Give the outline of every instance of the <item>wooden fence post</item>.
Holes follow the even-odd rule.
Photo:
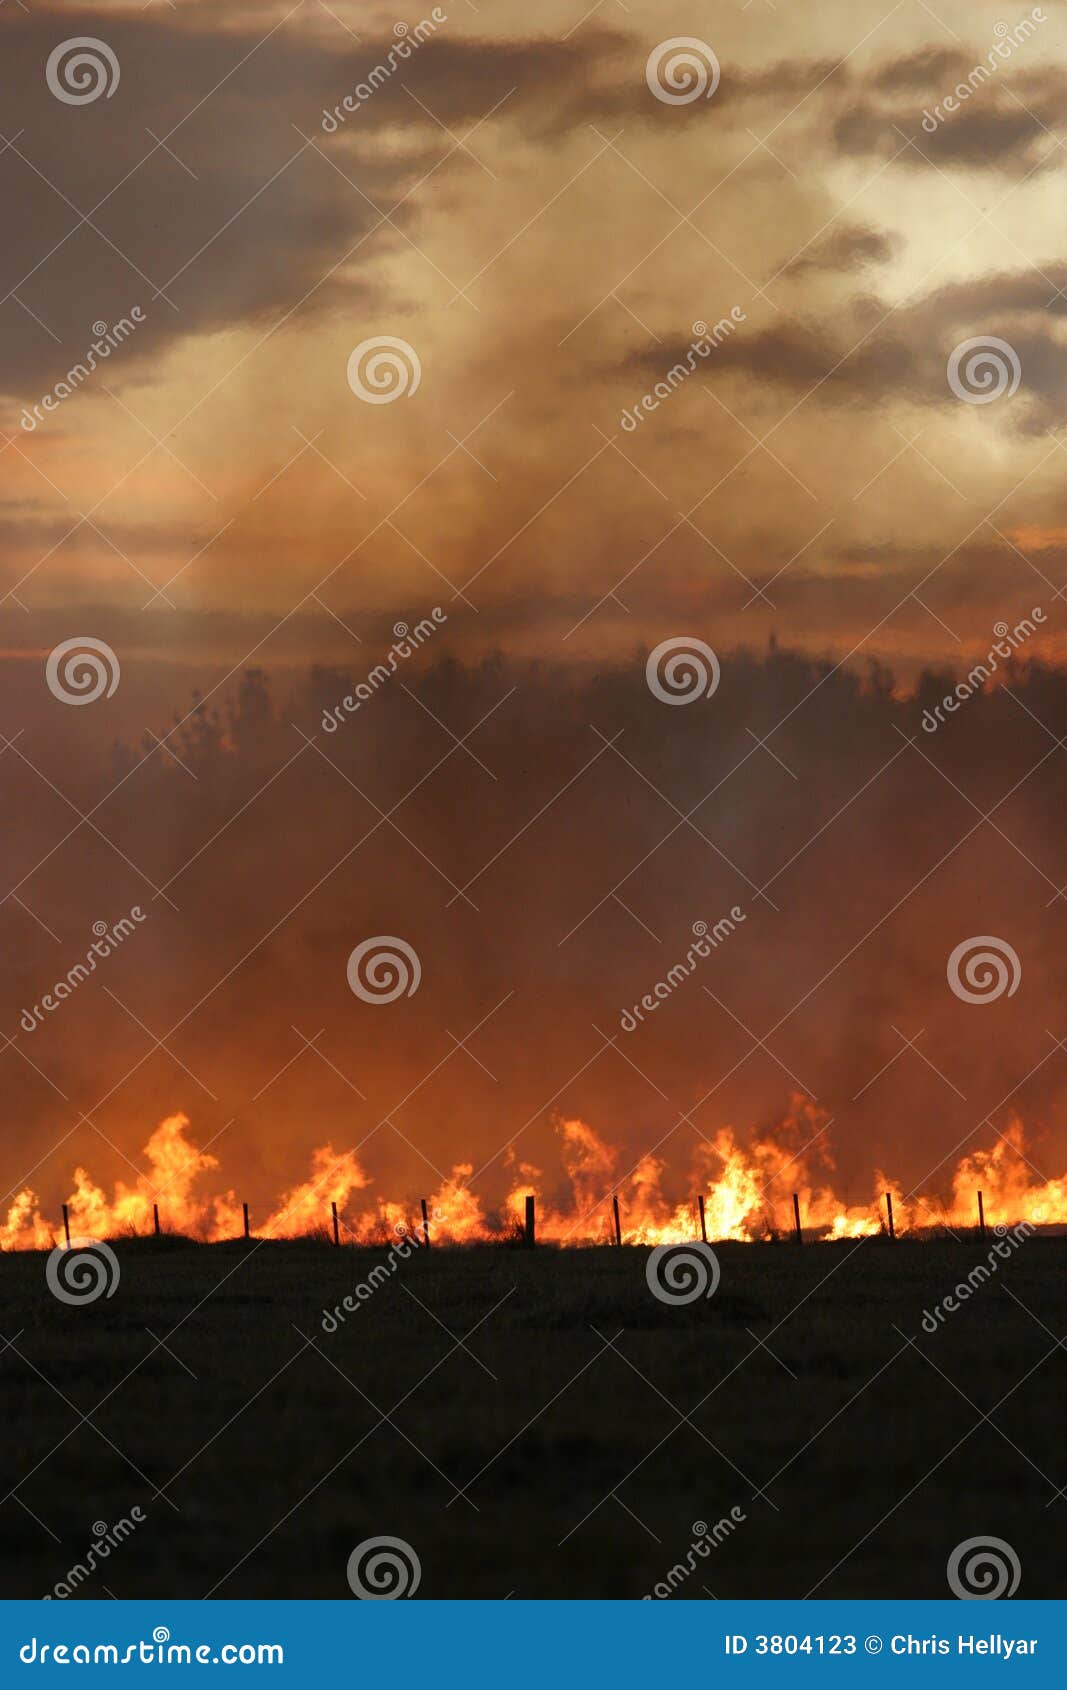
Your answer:
[[[248,1203],[244,1201],[243,1206],[244,1230],[244,1236],[247,1240],[250,1236],[249,1217],[249,1212]]]
[[[423,1243],[425,1247],[430,1247],[430,1236],[428,1212],[426,1198],[421,1198],[421,1204]]]
[[[888,1234],[890,1241],[895,1241],[895,1236],[893,1210],[892,1199],[891,1193],[885,1193],[886,1199],[888,1222]]]
[[[334,1246],[339,1246],[339,1222],[336,1201],[332,1201],[331,1203]]]
[[[705,1208],[705,1198],[703,1194],[699,1194],[698,1200],[700,1224],[702,1241],[707,1244],[707,1234]]]
[[[63,1221],[66,1245],[69,1249],[71,1243],[69,1221],[69,1215],[68,1206],[65,1202],[62,1206]]]
[[[525,1199],[525,1215],[524,1242],[526,1247],[532,1249],[535,1245],[535,1200],[533,1195],[527,1195]]]
[[[615,1242],[617,1246],[621,1247],[622,1239],[619,1203],[617,1193],[612,1198],[613,1204]]]
[[[983,1195],[980,1189],[977,1194],[978,1211],[979,1219],[979,1236],[980,1240],[984,1241],[986,1235],[984,1213]]]
[[[795,1225],[795,1239],[798,1244],[803,1243],[798,1193],[793,1193],[793,1205]]]
[[[153,1203],[154,1234],[158,1237],[160,1234],[160,1225],[158,1204]]]

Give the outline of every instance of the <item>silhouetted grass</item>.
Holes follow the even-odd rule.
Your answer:
[[[81,1590],[83,1596],[127,1595],[348,1596],[345,1563],[355,1544],[375,1534],[406,1538],[423,1562],[422,1596],[642,1596],[686,1555],[694,1521],[714,1522],[738,1506],[747,1517],[678,1590],[678,1596],[944,1595],[947,1554],[961,1539],[991,1533],[1012,1542],[1023,1563],[1022,1595],[1057,1593],[1062,1503],[1046,1508],[1063,1473],[1062,1403],[1067,1374],[1067,1250],[1059,1240],[1031,1238],[931,1334],[921,1320],[988,1255],[988,1243],[717,1246],[722,1279],[715,1297],[679,1307],[658,1302],[645,1283],[645,1249],[417,1249],[388,1274],[389,1253],[300,1241],[196,1245],[165,1235],[113,1242],[122,1275],[113,1296],[78,1308],[58,1302],[45,1285],[45,1255],[0,1256],[0,1331],[15,1342],[0,1354],[3,1493],[0,1516],[6,1596],[42,1596],[85,1551],[95,1520],[114,1524],[138,1504],[148,1518]],[[347,1313],[342,1305],[376,1268],[378,1283]],[[337,1331],[323,1330],[323,1313],[337,1308]]]

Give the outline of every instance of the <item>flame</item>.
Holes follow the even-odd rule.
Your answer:
[[[980,1190],[988,1226],[1026,1221],[1036,1226],[1067,1222],[1067,1176],[1045,1180],[1032,1163],[1022,1122],[1015,1116],[990,1147],[969,1152],[954,1167],[949,1196],[909,1193],[878,1170],[869,1203],[846,1205],[833,1190],[834,1162],[828,1138],[829,1117],[811,1101],[796,1095],[782,1120],[768,1133],[744,1140],[728,1125],[700,1143],[685,1188],[704,1195],[704,1219],[708,1240],[753,1242],[793,1234],[795,1192],[806,1236],[834,1241],[860,1239],[887,1229],[887,1197],[891,1199],[896,1232],[975,1227]],[[564,1179],[548,1192],[541,1167],[512,1160],[512,1182],[499,1212],[488,1211],[474,1187],[474,1164],[458,1161],[426,1202],[432,1242],[462,1244],[516,1236],[523,1224],[527,1197],[535,1198],[538,1239],[561,1245],[614,1242],[616,1199],[623,1242],[648,1246],[700,1237],[699,1199],[674,1202],[664,1193],[665,1161],[651,1152],[627,1168],[619,1149],[578,1118],[555,1122]],[[191,1141],[189,1118],[180,1112],[160,1121],[144,1147],[146,1169],[132,1184],[119,1180],[110,1198],[84,1167],[75,1168],[67,1207],[72,1235],[102,1238],[151,1233],[157,1206],[163,1228],[209,1242],[241,1236],[243,1229],[242,1203],[233,1189],[209,1190],[219,1159]],[[352,1151],[337,1152],[329,1143],[313,1151],[308,1178],[284,1192],[267,1216],[252,1216],[255,1237],[282,1238],[329,1232],[334,1206],[346,1241],[379,1245],[421,1228],[421,1203],[368,1194],[371,1181]],[[51,1249],[62,1236],[61,1226],[43,1214],[36,1194],[28,1187],[16,1193],[0,1226],[0,1250]]]

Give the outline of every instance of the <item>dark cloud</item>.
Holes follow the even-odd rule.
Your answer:
[[[843,224],[825,236],[816,240],[786,267],[785,274],[796,276],[813,270],[847,272],[862,269],[871,264],[887,262],[897,249],[898,242],[883,232],[857,224]]]
[[[188,17],[162,9],[134,15],[66,8],[4,15],[5,133],[14,143],[0,154],[0,187],[19,214],[8,219],[0,280],[5,334],[0,345],[0,391],[32,403],[90,350],[94,322],[116,323],[138,305],[148,319],[122,352],[124,373],[156,363],[176,340],[238,325],[271,329],[284,317],[339,309],[364,316],[399,303],[375,280],[375,263],[402,244],[418,213],[404,198],[455,146],[441,126],[474,123],[500,104],[499,122],[517,122],[544,136],[562,121],[589,122],[579,100],[595,66],[608,64],[618,38],[587,33],[574,42],[449,40],[446,26],[411,51],[330,134],[321,121],[399,48],[397,36],[369,37],[357,46],[340,25],[309,34],[294,23],[270,32],[261,16],[238,23],[200,8]],[[44,67],[54,44],[75,34],[105,39],[122,66],[116,95],[81,106],[63,104],[48,91]],[[457,148],[447,168],[464,173],[477,167]],[[397,128],[406,136],[401,150],[388,139]]]

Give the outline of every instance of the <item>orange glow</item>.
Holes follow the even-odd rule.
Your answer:
[[[868,1204],[847,1205],[832,1190],[834,1165],[827,1141],[828,1118],[814,1104],[795,1096],[786,1115],[769,1133],[744,1145],[729,1126],[700,1144],[687,1183],[692,1192],[704,1192],[708,1240],[754,1242],[793,1233],[793,1192],[797,1192],[805,1234],[831,1241],[857,1239],[885,1230],[887,1192],[892,1196],[896,1233],[935,1228],[971,1228],[977,1223],[977,1191],[982,1190],[987,1223],[1067,1224],[1067,1177],[1044,1181],[1029,1160],[1022,1122],[1015,1117],[991,1147],[964,1155],[952,1172],[950,1197],[906,1193],[879,1171]],[[472,1188],[473,1163],[457,1163],[427,1202],[433,1242],[461,1244],[513,1237],[522,1225],[527,1195],[535,1197],[538,1240],[559,1245],[606,1243],[615,1238],[611,1197],[618,1196],[624,1243],[650,1245],[699,1237],[698,1199],[673,1204],[663,1193],[664,1161],[650,1152],[629,1168],[620,1166],[620,1152],[580,1119],[556,1121],[567,1197],[546,1197],[543,1170],[526,1162],[515,1162],[511,1187],[498,1213],[488,1209]],[[75,1169],[68,1205],[72,1236],[106,1238],[151,1233],[158,1204],[162,1228],[208,1242],[241,1236],[243,1228],[242,1202],[234,1189],[203,1191],[220,1160],[190,1141],[188,1117],[178,1113],[160,1122],[143,1149],[148,1169],[132,1185],[118,1181],[111,1199],[82,1166]],[[351,1151],[338,1153],[328,1144],[313,1151],[308,1178],[285,1192],[267,1217],[252,1216],[255,1237],[289,1238],[328,1232],[335,1203],[346,1241],[383,1244],[420,1225],[419,1201],[369,1196],[370,1178]],[[43,1215],[35,1193],[27,1187],[16,1195],[0,1228],[0,1250],[49,1249],[62,1238],[61,1225]]]

